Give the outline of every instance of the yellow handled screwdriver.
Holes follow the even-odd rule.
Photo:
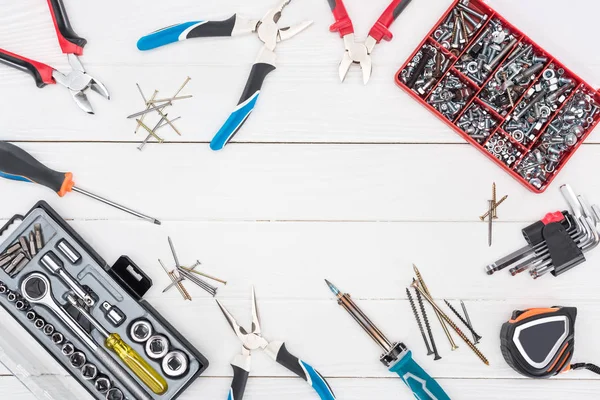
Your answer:
[[[104,346],[113,351],[141,381],[145,384],[155,393],[161,395],[167,391],[168,385],[165,379],[144,359],[133,349],[126,343],[122,339],[117,333],[110,333],[83,307],[79,303],[75,296],[68,294],[67,299],[98,331],[105,339]]]

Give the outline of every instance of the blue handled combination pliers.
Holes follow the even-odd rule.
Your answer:
[[[217,300],[216,301],[228,322],[242,343],[242,354],[235,357],[231,364],[234,371],[234,376],[228,396],[228,400],[242,400],[251,367],[251,351],[261,349],[278,363],[308,382],[319,395],[321,400],[335,400],[335,397],[330,387],[321,374],[308,364],[289,353],[286,348],[284,342],[268,342],[262,335],[254,288],[252,288],[252,331],[249,333],[242,327],[237,322],[230,312]]]
[[[195,21],[179,24],[164,28],[143,37],[137,42],[138,50],[150,50],[171,43],[197,37],[211,37],[234,36],[256,32],[259,38],[264,44],[253,66],[245,88],[238,105],[223,126],[211,141],[210,147],[214,150],[221,150],[241,127],[247,119],[254,108],[263,83],[267,75],[276,69],[276,60],[275,49],[278,42],[290,39],[311,25],[312,21],[304,22],[291,27],[279,27],[278,22],[285,7],[289,4],[292,0],[283,0],[274,8],[268,11],[262,20],[248,20],[235,15],[224,21]]]

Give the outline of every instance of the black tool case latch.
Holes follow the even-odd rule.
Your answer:
[[[567,230],[577,224],[574,218],[570,213],[564,211],[561,213],[556,213],[548,214],[544,219],[533,224],[522,230],[523,235],[529,244],[533,247],[541,243],[545,243],[548,249],[554,270],[551,272],[555,277],[569,270],[585,261],[585,257],[578,245],[569,234]]]
[[[108,271],[109,275],[124,289],[131,295],[138,300],[141,300],[153,284],[152,280],[127,256],[121,256]]]

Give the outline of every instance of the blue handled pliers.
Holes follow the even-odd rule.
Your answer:
[[[304,30],[311,25],[312,21],[304,22],[291,27],[279,27],[278,22],[285,7],[289,4],[292,0],[283,0],[274,8],[268,11],[266,15],[260,20],[250,20],[234,15],[229,19],[221,21],[195,21],[179,24],[164,28],[143,37],[137,42],[138,50],[150,50],[167,44],[192,38],[206,37],[236,36],[241,34],[256,33],[264,44],[253,66],[244,91],[237,106],[223,126],[214,137],[210,145],[212,150],[221,150],[237,132],[247,119],[254,108],[264,81],[267,75],[276,69],[276,59],[275,48],[280,41],[288,40]]]
[[[230,312],[217,300],[216,301],[231,327],[242,343],[242,354],[235,357],[231,364],[234,371],[234,376],[227,400],[242,400],[251,367],[251,351],[259,349],[263,350],[278,363],[309,383],[319,395],[321,400],[336,400],[333,392],[321,374],[308,364],[289,353],[283,342],[268,342],[262,335],[254,288],[252,288],[252,330],[249,334],[244,328],[240,326]]]

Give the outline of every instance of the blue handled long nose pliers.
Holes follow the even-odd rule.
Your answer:
[[[256,104],[263,83],[267,75],[276,69],[276,58],[275,49],[278,43],[292,38],[310,26],[312,21],[303,22],[293,26],[280,27],[278,23],[284,9],[292,0],[281,0],[277,6],[269,10],[261,20],[250,20],[234,15],[229,19],[221,21],[193,21],[179,24],[164,28],[140,38],[137,44],[139,50],[150,50],[168,44],[188,39],[202,37],[226,37],[252,33],[257,33],[259,39],[263,42],[263,46],[253,66],[244,91],[237,106],[228,119],[212,140],[210,146],[214,150],[220,150],[228,143],[246,121]]]
[[[242,354],[236,356],[231,364],[234,371],[234,377],[229,391],[228,400],[242,400],[251,367],[251,351],[263,349],[272,359],[306,381],[319,395],[321,400],[336,400],[333,392],[321,374],[308,364],[289,353],[283,342],[269,342],[262,335],[254,288],[252,288],[252,331],[248,332],[242,327],[237,322],[230,312],[217,300],[216,301],[232,329],[242,343]]]

